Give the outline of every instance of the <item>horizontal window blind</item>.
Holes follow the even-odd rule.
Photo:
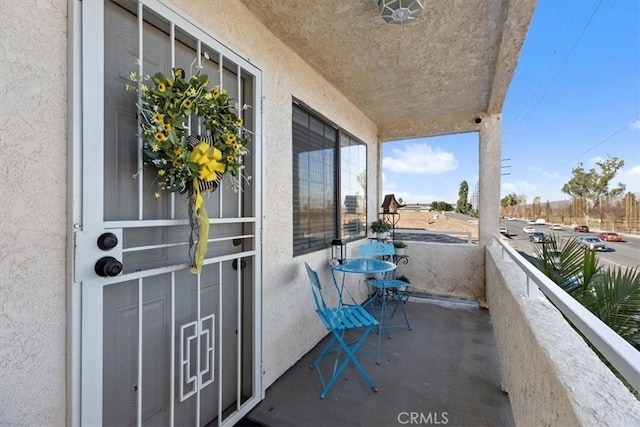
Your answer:
[[[338,131],[295,104],[293,110],[293,250],[294,254],[305,252],[312,249],[327,247],[337,235],[336,207],[336,175]]]

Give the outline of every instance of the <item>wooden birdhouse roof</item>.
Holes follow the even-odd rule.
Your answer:
[[[383,211],[387,212],[389,208],[395,208],[398,204],[394,196],[394,194],[388,194],[387,196],[386,194],[382,205]]]

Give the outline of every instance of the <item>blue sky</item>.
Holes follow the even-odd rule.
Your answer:
[[[538,195],[543,201],[568,199],[560,189],[572,176],[571,172],[581,161],[588,170],[600,159],[615,156],[625,161],[625,165],[613,181],[613,187],[619,182],[626,183],[628,191],[640,192],[640,0],[539,0],[503,110],[502,147],[503,171],[501,195],[513,193],[526,195],[529,203]],[[477,184],[478,168],[478,134],[472,133],[383,143],[383,194],[393,193],[407,203],[425,203],[440,199],[455,204],[460,183],[465,180],[469,183],[470,197]]]

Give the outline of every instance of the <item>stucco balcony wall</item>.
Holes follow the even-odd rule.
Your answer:
[[[406,275],[412,283],[412,292],[436,295],[443,295],[476,300],[484,298],[484,248],[474,244],[431,243],[411,241],[406,249],[409,260],[407,264],[399,263],[397,275]]]
[[[497,247],[487,248],[486,265],[487,297],[503,372],[503,387],[509,394],[516,424],[524,426],[537,425],[600,425],[619,426],[640,425],[640,404],[618,379],[611,372],[563,317],[561,313],[542,295],[538,298],[527,298],[526,273],[512,261],[502,259],[501,249]]]

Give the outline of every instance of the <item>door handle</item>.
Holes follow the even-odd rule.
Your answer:
[[[234,270],[238,270],[238,260],[236,259],[235,258],[232,262],[232,267]],[[240,263],[240,268],[241,270],[245,268],[246,266],[246,262],[243,258]]]
[[[118,238],[114,233],[108,232],[100,235],[97,241],[97,244],[100,249],[106,251],[111,249],[117,246],[118,242]]]
[[[122,263],[113,257],[107,256],[108,257],[103,257],[98,260],[95,265],[95,271],[99,276],[104,277],[111,277],[119,275],[122,271],[123,267]]]

